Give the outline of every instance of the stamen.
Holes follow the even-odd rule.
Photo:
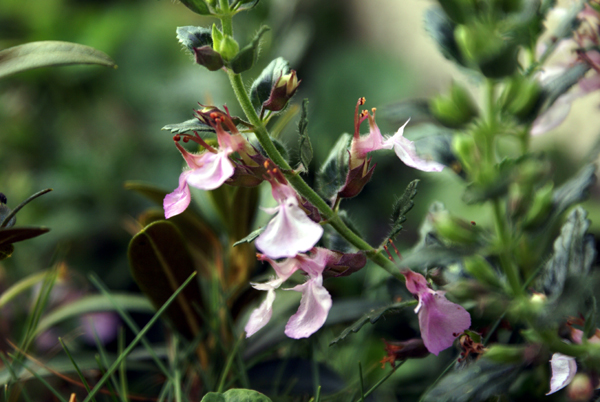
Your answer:
[[[354,138],[359,138],[360,134],[359,129],[360,131],[360,125],[364,118],[362,118],[362,112],[361,115],[362,121],[359,117],[359,110],[360,106],[364,105],[366,101],[366,98],[362,97],[360,98],[359,98],[355,108],[354,124],[355,128],[354,134]]]
[[[393,262],[394,262],[394,260],[386,245],[383,245],[384,249],[386,252],[388,256],[388,259]]]
[[[186,136],[183,138],[183,142],[186,143],[190,142],[189,141],[189,137],[187,136]]]
[[[394,243],[391,238],[388,240],[389,242],[392,246],[397,256],[401,259],[402,259],[402,257],[400,253]]]
[[[176,142],[179,142],[181,140],[181,136],[178,134],[173,136],[173,140]]]

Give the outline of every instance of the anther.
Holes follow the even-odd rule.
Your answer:
[[[186,136],[183,138],[183,142],[186,143],[190,142],[189,141],[189,137],[187,136]]]
[[[364,97],[360,97],[362,98],[359,98],[358,102],[360,105],[364,105],[366,102],[366,98]]]
[[[393,262],[394,262],[394,260],[386,245],[383,245],[384,249],[386,252],[388,256],[388,259]]]
[[[402,259],[402,257],[400,253],[394,243],[391,238],[388,240],[390,244],[391,244],[395,252],[400,259]]]
[[[474,221],[472,221],[470,222],[472,226],[476,226],[476,222]]]
[[[173,136],[173,140],[176,142],[179,142],[181,140],[181,136],[178,134]]]

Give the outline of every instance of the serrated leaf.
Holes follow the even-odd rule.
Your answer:
[[[541,113],[549,108],[560,96],[564,94],[572,87],[580,81],[580,80],[591,67],[587,63],[583,62],[582,63],[578,63],[568,68],[565,72],[543,85],[539,103],[540,102],[542,104]]]
[[[250,44],[241,49],[238,53],[229,63],[230,68],[237,74],[241,73],[249,69],[253,66],[257,59],[258,55],[258,49],[261,37],[268,31],[271,29],[266,26],[262,26],[257,33],[253,39]]]
[[[250,95],[252,103],[257,112],[260,112],[263,103],[269,99],[272,88],[280,77],[290,72],[288,61],[280,57],[275,59],[266,67],[263,70],[256,80],[253,83],[250,90]]]
[[[202,398],[201,402],[272,402],[270,398],[267,397],[263,394],[253,390],[245,389],[231,389],[223,393],[218,393],[212,392],[207,394]]]
[[[582,208],[577,206],[569,215],[561,230],[560,234],[554,243],[554,252],[552,257],[546,264],[540,279],[540,284],[545,293],[549,295],[555,296],[561,293],[565,282],[568,276],[578,276],[585,277],[589,273],[596,256],[595,244],[593,236],[586,234],[591,222],[587,219],[587,212]]]
[[[304,99],[302,103],[302,111],[300,119],[298,125],[298,129],[300,138],[299,142],[300,158],[306,172],[308,172],[309,165],[312,160],[313,156],[313,150],[308,133],[307,129],[308,123],[308,99]]]
[[[262,227],[260,228],[255,230],[248,235],[242,239],[238,241],[233,244],[233,247],[237,246],[243,243],[249,243],[255,240],[266,228],[267,227]]]
[[[170,130],[174,134],[179,134],[196,131],[200,134],[216,134],[215,130],[211,127],[201,122],[196,118],[192,118],[194,119],[187,120],[181,123],[169,124],[164,126],[161,130]]]
[[[344,133],[339,139],[333,147],[324,163],[317,174],[316,182],[318,191],[325,199],[329,200],[336,196],[339,191],[345,183],[348,169],[349,159],[348,149],[352,138],[350,134]]]
[[[150,224],[132,238],[128,248],[128,258],[132,276],[142,291],[152,302],[157,308],[163,305],[171,296],[176,289],[184,283],[187,278],[195,272],[193,260],[186,246],[185,240],[175,225],[167,221],[159,221]],[[203,302],[197,282],[194,282],[186,287],[176,301],[167,308],[166,313],[177,330],[190,339],[199,334],[202,320],[193,305],[197,305],[202,309]]]
[[[193,49],[198,48],[204,46],[213,46],[212,34],[212,30],[208,28],[199,27],[193,26],[184,26],[182,27],[177,27],[176,32],[178,41],[187,48],[189,52],[193,54]]]
[[[517,377],[522,372],[523,367],[519,365],[495,363],[483,357],[460,371],[454,371],[447,375],[440,381],[424,396],[423,401],[440,402],[474,402],[485,401],[494,396],[505,394]]]
[[[330,346],[346,338],[351,333],[356,333],[368,322],[375,324],[384,314],[391,313],[397,313],[401,311],[405,308],[417,304],[417,301],[405,301],[391,304],[380,308],[371,310],[370,312],[366,313],[351,325],[342,331],[341,334],[330,342]]]
[[[45,227],[13,227],[9,228],[0,228],[0,245],[5,244],[10,244],[33,238],[41,235],[50,231],[50,229]]]
[[[39,42],[33,42],[5,49],[0,51],[0,78],[20,72],[32,69],[44,67],[83,64],[91,64],[117,68],[115,63],[109,56],[102,52],[91,47],[70,42],[54,41],[41,41]]]
[[[465,65],[454,36],[454,31],[455,25],[446,15],[440,7],[432,7],[426,11],[424,25],[426,30],[437,44],[443,56],[450,60],[457,62],[458,64]]]
[[[595,165],[588,165],[583,168],[572,178],[566,182],[553,193],[553,202],[552,218],[558,217],[570,207],[587,199],[589,190],[594,183],[596,179],[595,171],[596,169]]]
[[[414,201],[413,200],[417,193],[417,187],[420,180],[417,179],[410,182],[400,197],[395,200],[392,209],[392,214],[391,218],[392,222],[392,230],[388,238],[393,238],[403,229],[402,223],[406,221],[406,214],[411,210],[414,205]]]

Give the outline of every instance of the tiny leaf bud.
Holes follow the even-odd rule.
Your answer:
[[[523,346],[495,344],[490,346],[484,354],[484,358],[500,363],[521,363],[524,359],[525,347]]]
[[[235,39],[228,35],[224,35],[219,45],[218,53],[220,53],[224,60],[230,60],[234,58],[238,54],[239,50],[239,45]]]
[[[478,111],[470,95],[466,89],[455,81],[450,88],[450,92],[447,96],[440,95],[432,99],[429,105],[430,110],[440,123],[451,128],[458,128],[470,122],[473,118],[477,116]]]

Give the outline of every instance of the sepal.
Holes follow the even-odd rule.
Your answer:
[[[266,67],[263,70],[256,80],[253,83],[250,90],[250,95],[252,103],[256,111],[259,113],[263,105],[270,97],[272,89],[280,78],[290,72],[289,66],[287,61],[280,57],[275,59]]]
[[[245,71],[249,69],[253,66],[257,59],[258,55],[258,49],[260,42],[261,37],[271,28],[264,26],[262,26],[253,39],[252,42],[239,51],[229,62],[229,66],[233,71],[234,73],[238,74]]]

